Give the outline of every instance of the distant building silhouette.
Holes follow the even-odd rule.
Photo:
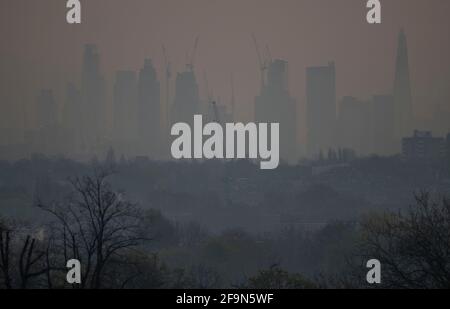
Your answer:
[[[368,153],[370,148],[370,126],[369,119],[370,103],[368,102],[362,101],[356,98],[347,96],[342,99],[339,105],[338,122],[338,129],[339,137],[338,139],[340,148],[348,149],[352,149],[359,155],[364,155]]]
[[[95,45],[87,44],[85,47],[83,58],[81,91],[82,89],[82,116],[83,120],[80,124],[83,129],[83,137],[85,146],[87,151],[94,151],[94,148],[98,147],[100,139],[102,135],[103,125],[105,117],[104,110],[105,109],[104,102],[105,98],[104,89],[104,80],[100,72],[100,57]]]
[[[336,110],[336,75],[334,62],[327,66],[307,68],[306,84],[307,100],[307,124],[308,154],[311,156],[316,156],[322,151],[326,151],[331,148],[335,148]]]
[[[156,71],[150,59],[146,59],[143,68],[140,70],[138,84],[138,123],[139,145],[139,152],[142,154],[149,155],[155,158],[159,158],[164,155],[162,142],[163,140],[163,136],[161,117],[161,111],[160,82],[158,81]]]
[[[117,162],[114,150],[112,147],[110,147],[106,155],[104,163],[107,165],[105,166],[113,167],[115,166]]]
[[[68,83],[66,90],[66,101],[63,110],[62,119],[63,127],[66,129],[70,139],[69,141],[71,145],[71,152],[74,153],[78,152],[80,149],[82,144],[83,132],[82,101],[82,97],[80,92],[73,83]]]
[[[280,157],[289,162],[294,163],[298,159],[297,154],[297,116],[296,101],[290,96],[288,86],[288,65],[287,61],[277,59],[269,62],[267,76],[267,81],[263,86],[260,95],[255,98],[255,118],[256,122],[271,123],[280,123]]]
[[[199,114],[201,110],[198,85],[196,79],[194,71],[189,69],[184,72],[178,73],[176,78],[175,93],[175,97],[174,102],[172,106],[171,117],[171,123],[184,122],[189,124],[193,123],[194,114]]]
[[[118,152],[122,154],[130,155],[136,152],[136,148],[138,137],[138,105],[137,98],[138,90],[136,73],[132,71],[117,71],[114,87],[114,96],[113,94],[114,108],[113,135]]]
[[[412,99],[411,86],[408,54],[407,39],[403,30],[402,29],[398,37],[398,47],[396,61],[396,66],[394,86],[394,99],[395,121],[395,136],[398,141],[403,137],[411,133],[412,127],[413,114]]]
[[[36,109],[37,123],[36,130],[27,132],[25,136],[25,142],[29,148],[28,150],[32,153],[40,153],[48,155],[62,154],[66,154],[73,149],[71,149],[72,139],[69,133],[64,127],[60,125],[57,105],[52,90],[46,89],[40,91],[36,99]]]
[[[63,110],[63,120],[64,126],[72,130],[79,130],[81,122],[81,112],[82,114],[81,105],[82,97],[80,92],[73,83],[69,83],[66,88],[66,101]]]
[[[210,101],[208,100],[204,106],[204,110],[203,114],[205,115],[205,119],[209,122],[217,122],[223,125],[223,124],[227,123],[234,122],[234,118],[232,113],[230,112],[228,107],[226,105],[222,104],[220,99],[219,97],[216,101],[212,100]]]
[[[399,152],[396,151],[394,135],[394,99],[392,95],[375,95],[372,99],[370,110],[370,144],[369,153],[383,155],[391,155]]]
[[[427,131],[419,131],[415,130],[413,137],[403,138],[402,145],[402,152],[405,157],[419,159],[426,159],[441,158],[445,156],[445,142],[444,138],[439,138],[433,137],[431,132]]]

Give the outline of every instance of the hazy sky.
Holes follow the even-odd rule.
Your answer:
[[[259,73],[255,49],[251,37],[254,31],[262,48],[268,43],[273,57],[289,60],[291,93],[299,100],[299,115],[303,114],[305,95],[305,67],[325,64],[332,59],[336,63],[338,96],[352,95],[364,98],[376,93],[391,92],[398,30],[403,26],[408,38],[411,71],[416,110],[420,114],[430,105],[449,97],[447,88],[450,81],[450,0],[382,0],[383,24],[370,26],[365,22],[366,0],[125,0],[82,0],[83,25],[67,25],[65,21],[65,0],[0,0],[0,30],[1,88],[3,97],[14,97],[14,105],[30,104],[30,99],[38,88],[54,88],[61,105],[66,81],[79,81],[83,43],[97,43],[101,54],[102,68],[108,80],[110,89],[114,71],[124,69],[138,70],[147,56],[153,58],[162,79],[163,65],[161,45],[165,44],[174,69],[178,71],[184,69],[186,53],[192,50],[195,37],[200,36],[196,65],[197,77],[204,97],[203,70],[207,71],[210,86],[216,95],[228,102],[230,95],[230,74],[234,74],[237,101],[240,105],[241,116],[248,117],[259,86]],[[18,84],[27,84],[26,88],[18,92]]]

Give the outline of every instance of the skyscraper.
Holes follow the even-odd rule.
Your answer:
[[[314,67],[307,68],[306,84],[307,100],[307,124],[308,154],[311,156],[317,156],[321,151],[325,152],[336,146],[335,140],[336,136],[335,132],[336,128],[336,79],[335,66],[332,61],[328,66]]]
[[[161,150],[163,149],[162,144],[163,139],[162,134],[161,109],[160,94],[160,83],[157,78],[156,71],[150,59],[146,59],[144,65],[139,74],[138,89],[138,120],[139,144],[139,150],[142,154],[146,154],[159,159],[163,154]]]
[[[271,123],[280,123],[280,157],[289,162],[294,163],[297,158],[297,140],[296,101],[290,96],[288,86],[288,65],[287,61],[277,59],[270,62],[268,67],[267,82],[263,87],[259,96],[255,97],[255,118],[256,122]]]
[[[85,47],[83,59],[82,76],[82,120],[81,125],[84,129],[83,138],[86,146],[90,149],[94,147],[98,147],[99,138],[102,136],[103,125],[105,116],[102,112],[104,108],[104,80],[100,72],[100,58],[96,46],[88,44]]]
[[[132,71],[117,71],[114,87],[114,113],[113,132],[116,148],[119,152],[121,154],[131,155],[136,153],[136,146],[138,139],[138,112],[137,95],[138,91],[136,73]]]
[[[395,137],[399,142],[403,137],[408,136],[412,133],[412,121],[413,117],[412,100],[410,77],[408,52],[406,35],[403,30],[401,30],[398,39],[398,47],[396,61],[396,66],[394,86],[394,105]]]
[[[190,124],[193,123],[193,118],[195,114],[199,114],[201,110],[200,104],[199,91],[198,86],[195,75],[193,70],[189,69],[183,72],[177,74],[175,89],[175,98],[172,107],[171,117],[172,123],[183,122]]]

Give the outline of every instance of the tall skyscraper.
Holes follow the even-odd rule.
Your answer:
[[[160,95],[160,83],[157,78],[156,71],[150,59],[146,59],[144,65],[139,74],[138,89],[138,120],[139,142],[140,146],[139,151],[143,154],[149,155],[154,158],[159,158],[163,155],[162,150],[163,149],[162,144],[163,139],[162,134],[161,108]],[[168,135],[165,139],[169,139]]]
[[[394,86],[394,98],[395,132],[395,137],[399,142],[403,137],[411,135],[413,115],[412,100],[410,77],[409,63],[407,43],[407,37],[402,29],[398,37],[398,46],[396,62],[396,66]]]
[[[311,156],[317,156],[321,151],[325,152],[336,146],[335,137],[336,139],[336,79],[335,66],[332,61],[328,66],[314,67],[307,68],[306,84],[307,100],[307,124],[308,154]]]
[[[182,122],[189,123],[189,124],[193,123],[193,118],[195,114],[199,114],[201,111],[199,93],[198,85],[196,79],[195,75],[193,70],[188,69],[184,72],[177,74],[175,89],[175,98],[172,107],[171,117],[172,123]]]
[[[267,82],[263,87],[259,96],[255,97],[255,118],[256,122],[271,123],[280,123],[280,157],[289,162],[293,163],[298,159],[297,154],[297,116],[296,101],[290,96],[288,86],[288,61],[278,60],[271,61],[268,67]]]
[[[99,140],[102,135],[104,121],[105,117],[104,111],[104,80],[100,72],[100,58],[96,46],[88,44],[85,47],[83,59],[82,76],[82,120],[81,124],[84,129],[83,136],[85,145],[89,150],[98,147]]]
[[[114,87],[114,112],[113,135],[116,148],[119,154],[131,155],[136,153],[136,146],[138,139],[138,112],[137,95],[138,91],[136,73],[132,71],[117,71]]]

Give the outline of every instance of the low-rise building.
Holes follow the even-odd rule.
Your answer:
[[[410,158],[424,158],[428,159],[437,158],[441,158],[445,156],[446,148],[445,142],[444,138],[433,137],[431,131],[421,131],[415,130],[413,137],[403,138],[402,143],[402,152],[405,157]]]

